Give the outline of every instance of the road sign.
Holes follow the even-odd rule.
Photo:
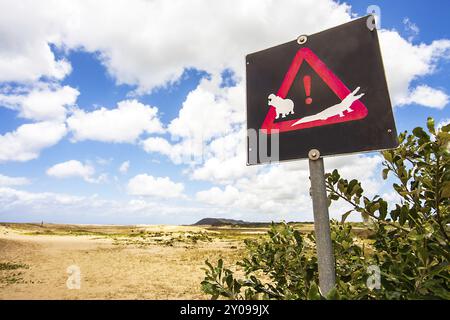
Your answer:
[[[397,136],[378,40],[377,31],[367,22],[371,17],[364,17],[328,30],[302,37],[296,40],[258,52],[247,55],[247,129],[258,130],[257,140],[263,139],[263,145],[268,140],[268,153],[272,153],[270,141],[276,134],[279,144],[278,156],[280,161],[307,158],[309,150],[316,149],[324,156],[392,148],[398,145]],[[275,159],[268,157],[261,157],[260,143],[248,143],[248,164],[264,163]]]

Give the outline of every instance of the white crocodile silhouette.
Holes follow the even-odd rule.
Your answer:
[[[365,93],[361,93],[355,96],[355,95],[361,87],[357,87],[354,91],[348,94],[341,102],[326,109],[314,115],[308,116],[301,119],[297,121],[293,124],[291,126],[314,121],[319,120],[325,120],[331,117],[338,115],[343,118],[344,114],[344,111],[350,112],[354,111],[350,108],[353,102],[361,98]]]

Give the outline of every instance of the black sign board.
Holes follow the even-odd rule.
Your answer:
[[[248,164],[253,164],[307,158],[310,149],[317,149],[324,156],[394,148],[398,145],[397,136],[376,29],[370,21],[373,17],[369,16],[314,34],[300,37],[296,40],[258,52],[247,55],[246,59],[247,93],[247,129],[258,134],[249,134],[248,153]],[[279,145],[276,159],[270,157],[273,148],[272,141],[276,138]],[[267,156],[261,154],[261,145],[267,150]],[[257,141],[249,141],[256,137]]]

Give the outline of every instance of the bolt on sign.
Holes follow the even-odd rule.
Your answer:
[[[397,136],[376,29],[370,23],[371,15],[315,34],[301,36],[296,40],[247,55],[246,60],[247,94],[247,130],[259,133],[249,136],[247,164],[257,164],[274,161],[281,161],[308,158],[308,152],[313,149],[319,149],[321,156],[325,156],[393,148],[398,146]],[[250,141],[252,137],[256,137],[256,141]]]

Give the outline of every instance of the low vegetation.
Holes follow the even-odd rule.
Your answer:
[[[3,285],[8,285],[18,283],[22,283],[24,282],[22,269],[27,269],[30,267],[27,265],[22,263],[6,262],[0,262],[0,286]]]
[[[450,124],[436,130],[433,119],[429,118],[427,124],[428,132],[419,127],[414,129],[411,135],[406,132],[399,135],[400,146],[396,149],[382,152],[384,158],[382,176],[394,180],[393,189],[399,200],[388,206],[388,201],[379,196],[367,198],[361,184],[358,180],[345,180],[336,170],[326,176],[326,184],[330,202],[341,200],[351,204],[353,210],[343,213],[341,222],[333,221],[331,225],[332,238],[336,260],[336,286],[325,296],[319,289],[314,233],[303,234],[290,225],[284,224],[272,226],[263,240],[246,240],[247,257],[237,262],[237,267],[245,272],[241,278],[220,259],[214,265],[206,260],[205,277],[201,289],[212,298],[247,299],[450,299],[450,246],[448,225],[450,221],[450,159],[449,155],[450,141]],[[344,222],[351,212],[358,212],[363,217],[367,240],[361,234],[357,237],[350,223]],[[376,282],[378,270],[380,283]]]

